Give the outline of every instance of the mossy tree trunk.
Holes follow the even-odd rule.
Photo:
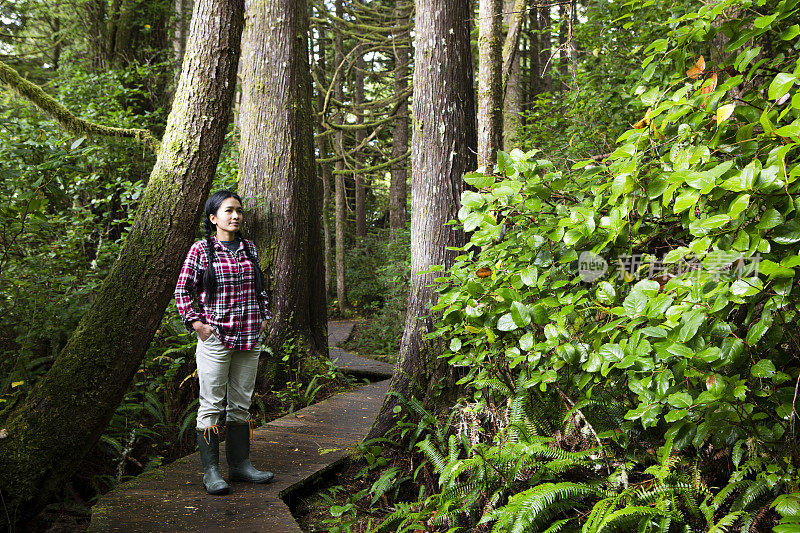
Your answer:
[[[344,159],[336,161],[334,170],[335,218],[335,263],[338,310],[344,316],[349,312],[345,276],[346,267],[345,262],[346,207],[345,168]],[[337,26],[334,30],[334,69],[344,69],[344,58],[342,29]],[[336,75],[334,90],[334,98],[339,102],[344,102],[344,73],[340,71]],[[335,135],[335,152],[341,155],[345,154],[344,139],[344,133],[343,129],[337,129]],[[344,16],[342,0],[335,0],[335,16],[340,19]],[[344,124],[344,111],[339,108],[335,120],[336,124]]]
[[[389,389],[405,397],[415,396],[436,409],[446,405],[450,399],[447,395],[438,395],[438,386],[443,384],[445,392],[455,390],[455,380],[449,365],[437,357],[442,351],[441,338],[425,339],[433,327],[429,308],[437,299],[432,274],[415,274],[429,269],[433,265],[451,266],[457,253],[446,248],[463,246],[466,237],[463,232],[445,224],[456,217],[464,187],[463,174],[476,166],[475,150],[477,145],[475,119],[472,58],[469,38],[471,13],[469,0],[419,0],[417,4],[415,35],[417,40],[413,81],[413,99],[411,241],[411,266],[412,274],[408,311],[398,360]],[[394,407],[397,403],[396,395],[388,395],[367,438],[382,436],[395,425]]]
[[[521,41],[520,37],[526,8],[526,0],[505,0],[504,16],[508,31],[503,49],[503,84],[504,88],[503,111],[503,149],[507,152],[518,145],[522,124],[521,117],[523,93],[521,79],[521,60],[523,55],[520,49]]]
[[[478,42],[479,68],[478,75],[478,167],[491,171],[502,143],[503,127],[502,68],[502,26],[503,0],[480,0],[478,20],[479,35]]]
[[[277,362],[290,349],[305,370],[313,370],[315,357],[327,356],[327,329],[321,228],[321,203],[313,143],[314,120],[311,105],[311,79],[308,58],[308,14],[306,0],[246,0],[246,24],[242,55],[242,83],[240,159],[240,191],[251,208],[246,230],[259,248],[273,315],[266,343],[274,355],[262,361],[259,386],[266,387],[280,379]]]
[[[331,298],[333,293],[331,283],[331,248],[330,213],[331,181],[332,176],[330,163],[321,163],[318,167],[322,184],[322,213],[323,235],[324,279],[326,298]],[[317,70],[316,74],[320,84],[320,89],[316,91],[317,112],[321,112],[325,105],[325,92],[321,89],[327,85],[326,48],[328,41],[325,35],[325,28],[319,27],[318,34]],[[320,159],[328,158],[329,136],[325,135],[324,116],[320,115],[317,122],[318,135],[316,139],[317,147]]]
[[[356,169],[354,173],[355,185],[355,233],[357,238],[365,238],[367,233],[366,220],[366,202],[365,173],[361,170],[365,165],[365,154],[366,150],[362,147],[355,155]],[[355,62],[355,84],[354,105],[357,110],[356,124],[364,124],[366,111],[364,107],[365,100],[364,87],[364,76],[365,62],[362,54],[358,52]],[[366,136],[366,129],[358,129],[355,133],[355,145],[360,147]]]
[[[0,438],[0,490],[14,522],[35,513],[73,472],[88,451],[94,447],[131,382],[170,301],[183,258],[196,236],[200,207],[208,193],[229,122],[243,17],[242,0],[197,0],[187,47],[188,51],[162,143],[133,227],[117,260],[90,308],[47,374],[36,384],[24,401],[1,426],[7,436]]]

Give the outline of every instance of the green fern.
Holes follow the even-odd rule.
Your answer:
[[[507,505],[501,507],[490,513],[491,519],[496,520],[491,532],[518,533],[536,531],[541,523],[546,521],[565,504],[570,506],[575,505],[577,501],[596,494],[596,490],[588,485],[568,482],[560,483],[545,483],[531,488],[523,492],[510,497]]]

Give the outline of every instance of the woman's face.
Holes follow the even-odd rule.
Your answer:
[[[217,226],[217,232],[223,232],[234,233],[239,231],[243,215],[243,209],[239,201],[233,197],[229,197],[222,202],[215,215],[209,215],[210,221]]]

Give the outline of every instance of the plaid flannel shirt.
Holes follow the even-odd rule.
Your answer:
[[[178,311],[188,330],[194,333],[193,322],[199,320],[212,326],[221,342],[228,348],[239,350],[251,350],[257,341],[261,321],[271,318],[266,293],[256,294],[254,265],[246,256],[245,245],[254,261],[258,262],[257,252],[253,242],[243,238],[236,252],[231,252],[212,235],[211,239],[214,247],[214,267],[217,283],[217,292],[211,302],[202,286],[202,280],[208,261],[206,240],[200,240],[192,245],[183,264],[175,290],[175,298]]]

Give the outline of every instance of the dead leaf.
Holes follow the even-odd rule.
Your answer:
[[[1,430],[0,428],[0,439],[3,439],[8,437],[8,431],[6,428],[2,428]]]
[[[708,94],[712,92],[716,88],[717,84],[717,73],[712,73],[705,84],[701,91],[701,94]],[[710,80],[710,83],[707,82]]]
[[[704,70],[706,65],[703,56],[701,55],[696,63],[690,69],[686,71],[686,75],[690,78],[694,79],[698,79]]]
[[[478,269],[476,273],[479,278],[485,278],[489,277],[492,273],[492,271],[488,268],[486,267],[482,267]]]

